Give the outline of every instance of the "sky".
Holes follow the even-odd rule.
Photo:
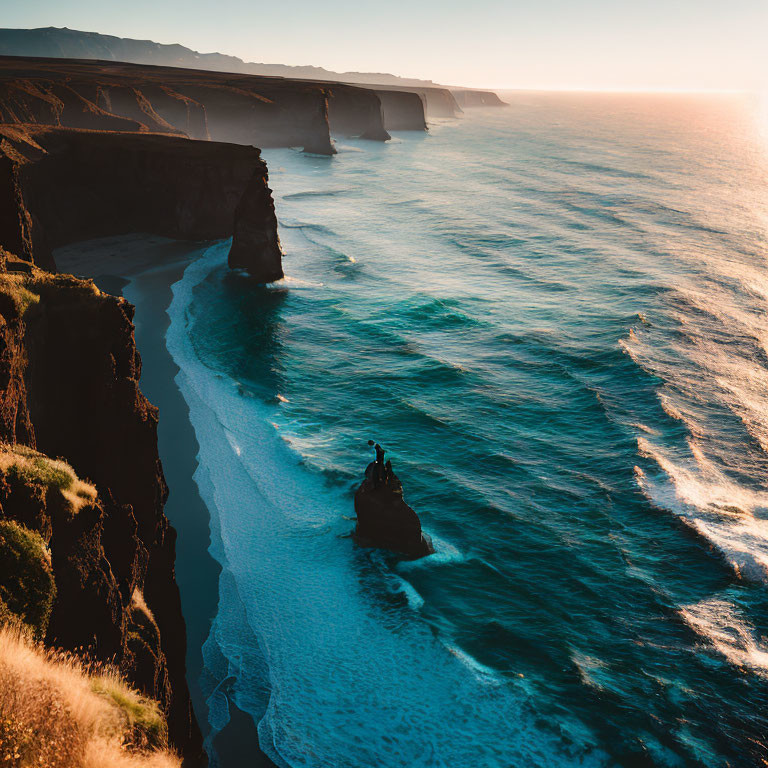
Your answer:
[[[59,26],[168,43],[179,43],[202,52],[218,51],[256,62],[318,65],[334,71],[374,71],[427,79],[443,84],[495,88],[619,90],[768,90],[768,0],[471,0],[270,0],[0,0],[0,27]]]

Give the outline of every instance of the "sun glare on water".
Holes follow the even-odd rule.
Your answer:
[[[768,90],[764,90],[758,94],[757,113],[757,118],[758,130],[762,139],[768,146]]]

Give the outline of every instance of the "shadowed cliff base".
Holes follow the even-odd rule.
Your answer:
[[[55,270],[51,249],[81,240],[139,231],[187,240],[204,240],[234,237],[229,259],[232,268],[242,268],[259,281],[269,282],[282,278],[282,257],[267,170],[259,150],[248,146],[195,141],[179,137],[129,133],[105,133],[52,128],[0,126],[0,199],[4,203],[0,216],[0,245],[49,270]]]

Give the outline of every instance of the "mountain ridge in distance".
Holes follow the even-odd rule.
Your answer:
[[[135,63],[192,68],[299,79],[332,80],[350,83],[424,87],[444,87],[430,80],[400,77],[389,73],[361,72],[337,72],[313,65],[290,65],[247,62],[238,57],[216,52],[202,53],[177,43],[166,44],[66,28],[46,27],[31,29],[0,28],[0,55],[113,60]],[[451,89],[464,90],[450,85]]]

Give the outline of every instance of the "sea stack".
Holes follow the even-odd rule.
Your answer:
[[[402,483],[391,469],[391,463],[387,462],[386,471],[380,475],[377,471],[377,462],[372,462],[367,469],[365,478],[355,493],[354,501],[357,523],[354,535],[358,545],[386,549],[405,556],[409,559],[416,559],[432,554],[434,549],[429,538],[423,533],[418,515],[404,500]]]

